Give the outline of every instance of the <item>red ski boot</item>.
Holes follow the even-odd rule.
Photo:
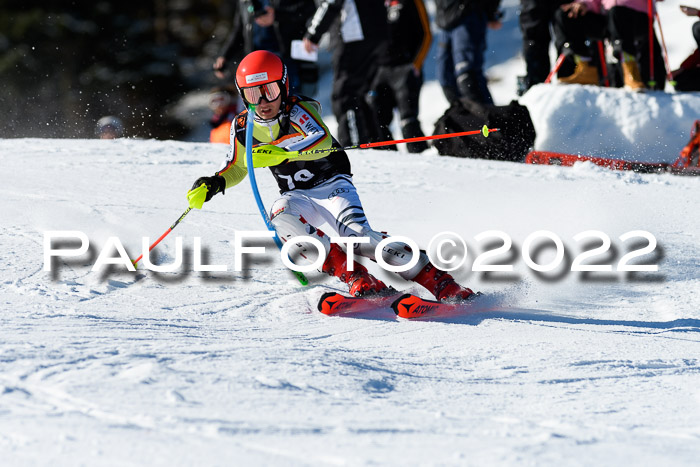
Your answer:
[[[357,262],[353,263],[354,269],[352,272],[347,270],[347,254],[336,244],[332,244],[329,253],[322,267],[322,271],[338,278],[349,285],[349,290],[350,294],[357,297],[376,294],[386,290],[387,286],[380,280],[371,275],[365,267]]]
[[[434,295],[438,301],[455,302],[465,301],[474,297],[474,293],[471,289],[460,286],[451,275],[444,271],[440,270],[433,265],[429,263],[412,281],[416,282],[424,287]]]

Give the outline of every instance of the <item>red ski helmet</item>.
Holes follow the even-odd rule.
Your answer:
[[[287,68],[279,57],[273,53],[263,50],[258,50],[251,53],[244,57],[237,68],[236,77],[236,85],[242,98],[248,102],[253,104],[257,104],[261,101],[251,102],[246,96],[245,88],[258,88],[262,91],[262,95],[267,98],[270,95],[266,93],[267,87],[263,85],[274,83],[279,84],[279,91],[282,95],[282,101],[285,101],[288,95],[289,87]]]

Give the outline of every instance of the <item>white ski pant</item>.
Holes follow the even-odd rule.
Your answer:
[[[387,235],[373,230],[370,226],[356,190],[349,176],[338,176],[314,188],[301,190],[293,190],[285,193],[272,204],[270,215],[271,221],[281,239],[285,242],[294,237],[316,235],[324,246],[326,256],[330,248],[330,237],[369,237],[369,243],[355,244],[354,253],[376,261],[375,252],[377,246]],[[401,242],[394,242],[384,246],[382,250],[382,259],[388,264],[394,266],[402,266],[409,263],[413,254],[408,246]],[[417,264],[406,271],[398,273],[403,279],[411,280],[430,262],[424,252],[417,252],[420,256]],[[306,258],[305,253],[307,246],[300,243],[289,249],[290,256]],[[325,223],[332,230],[323,235],[316,230]]]

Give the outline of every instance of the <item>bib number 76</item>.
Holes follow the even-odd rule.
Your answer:
[[[310,181],[314,175],[310,171],[306,169],[302,169],[291,175],[278,174],[278,178],[279,177],[286,180],[289,189],[292,190],[296,187],[294,181],[299,182],[303,182]]]

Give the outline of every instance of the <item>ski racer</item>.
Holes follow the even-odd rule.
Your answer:
[[[358,296],[386,293],[390,290],[382,281],[371,275],[364,266],[354,261],[350,272],[346,252],[316,227],[326,222],[332,227],[334,236],[347,237],[368,237],[371,242],[355,245],[354,253],[375,261],[375,247],[387,236],[372,229],[364,212],[360,199],[352,181],[350,161],[320,117],[320,104],[308,98],[288,94],[288,81],[286,67],[278,56],[270,52],[261,50],[250,53],[241,61],[236,74],[236,84],[245,103],[255,106],[253,137],[253,163],[255,167],[268,166],[279,185],[281,195],[271,206],[270,219],[280,238],[285,242],[294,237],[313,235],[323,244],[326,256],[320,270],[339,279],[347,284],[351,295]],[[245,151],[247,110],[237,116],[232,127],[230,152],[222,168],[213,175],[198,178],[193,185],[193,190],[204,184],[207,188],[206,201],[241,182],[247,174]],[[461,301],[472,297],[473,291],[457,284],[452,276],[432,265],[424,252],[419,252],[419,262],[407,271],[399,273],[402,278],[416,282],[432,293],[439,301]],[[399,266],[408,264],[413,255],[407,245],[396,241],[382,250],[382,258],[388,265]],[[302,245],[298,243],[289,250],[290,257],[305,257]],[[315,152],[310,150],[340,148],[331,152]]]

